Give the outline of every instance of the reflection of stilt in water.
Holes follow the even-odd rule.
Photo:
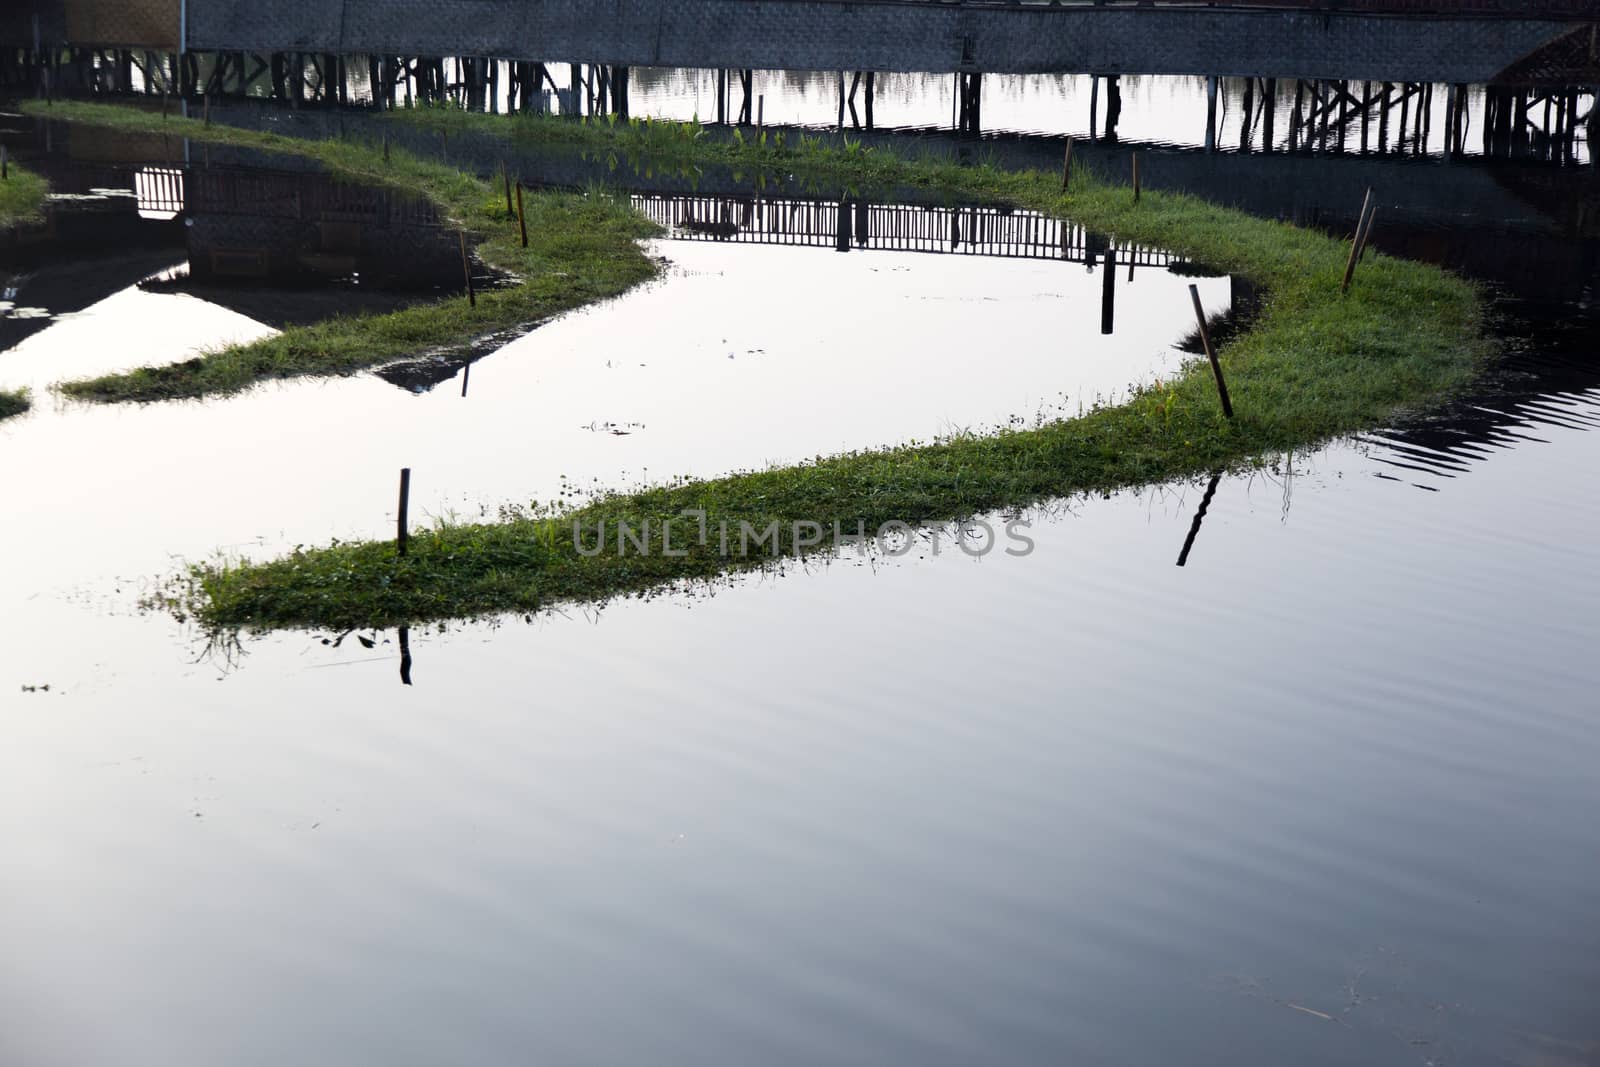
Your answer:
[[[411,678],[412,658],[409,643],[409,628],[402,626],[397,630],[398,642],[401,656],[400,663],[400,678],[403,685],[409,686],[413,684]]]
[[[462,399],[467,396],[471,368],[471,364],[467,363],[463,367],[461,394]]]
[[[1204,147],[1207,152],[1215,151],[1216,145],[1216,132],[1218,117],[1218,80],[1216,75],[1209,75],[1206,79],[1207,105],[1207,127],[1204,139]]]
[[[1107,99],[1105,133],[1104,140],[1109,144],[1116,144],[1118,140],[1118,134],[1117,130],[1122,106],[1119,75],[1111,75],[1106,77],[1107,93]]]
[[[982,73],[963,73],[956,74],[957,132],[962,137],[978,137],[981,133]]]
[[[1112,335],[1114,328],[1114,299],[1116,272],[1116,249],[1114,244],[1109,244],[1106,249],[1103,277],[1101,335]]]
[[[1185,566],[1205,516],[1220,482],[1221,471],[1212,475],[1182,547],[1176,565],[1180,567]]]
[[[1252,146],[1252,130],[1255,108],[1255,94],[1256,78],[1245,78],[1239,147],[1241,151],[1248,151]]]

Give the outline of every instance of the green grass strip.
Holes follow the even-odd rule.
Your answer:
[[[1208,366],[1195,360],[1174,379],[1146,384],[1123,403],[1031,428],[817,458],[802,464],[612,493],[582,504],[553,502],[493,523],[445,524],[413,536],[408,556],[400,559],[392,542],[338,543],[259,563],[227,560],[193,567],[169,603],[213,626],[364,626],[539,609],[564,601],[590,601],[720,574],[810,550],[815,528],[874,531],[887,522],[941,522],[1213,471],[1390,421],[1405,410],[1433,406],[1467,382],[1490,351],[1476,287],[1437,268],[1374,254],[1362,265],[1351,292],[1340,295],[1348,245],[1318,232],[1255,218],[1181,194],[1147,191],[1136,205],[1128,188],[1081,171],[1063,194],[1059,175],[919,159],[813,138],[710,138],[698,125],[671,123],[578,123],[428,110],[396,113],[396,119],[448,130],[483,130],[540,148],[565,145],[635,167],[729,165],[749,171],[887,187],[908,185],[1064,215],[1081,224],[1252,278],[1267,294],[1261,314],[1221,355],[1237,418],[1222,418]],[[738,530],[766,531],[776,523],[776,537],[744,555],[737,553]],[[617,535],[619,523],[649,534],[647,550]],[[684,511],[704,514],[705,539]],[[731,553],[719,542],[724,528],[733,531]],[[337,157],[356,148],[318,146]],[[669,555],[663,529],[673,520]],[[591,555],[602,527],[605,547]]]
[[[39,220],[42,216],[42,209],[48,190],[48,184],[42,177],[12,163],[8,163],[6,180],[0,180],[0,230]]]
[[[474,308],[463,295],[387,313],[340,316],[247,343],[229,345],[186,361],[63,383],[59,388],[68,396],[99,402],[152,401],[235,393],[265,379],[346,374],[428,351],[466,348],[476,338],[509,328],[530,326],[567,310],[613,296],[655,275],[657,267],[643,254],[637,241],[655,229],[615,196],[541,192],[525,197],[530,247],[522,249],[515,216],[507,212],[503,191],[493,183],[393,148],[386,162],[381,144],[338,140],[316,141],[230,127],[118,105],[58,101],[48,109],[52,119],[139,133],[158,133],[246,148],[272,151],[314,159],[343,180],[398,188],[427,197],[464,228],[483,262],[519,277],[520,283],[479,293]],[[43,112],[37,102],[23,105],[25,110]]]
[[[25,389],[11,391],[0,389],[0,421],[21,414],[29,410],[31,405],[29,392]]]

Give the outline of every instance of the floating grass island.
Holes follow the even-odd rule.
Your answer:
[[[1237,417],[1223,418],[1209,366],[1194,360],[1178,377],[1142,386],[1121,403],[1038,426],[813,459],[806,463],[604,495],[581,505],[546,507],[493,523],[445,524],[414,535],[403,558],[392,541],[336,544],[265,562],[229,561],[195,566],[169,602],[212,626],[371,626],[543,608],[656,588],[829,547],[833,531],[873,533],[887,523],[945,523],[1086,493],[1100,493],[1222,469],[1391,421],[1404,411],[1435,406],[1467,382],[1490,351],[1476,287],[1437,268],[1375,254],[1363,264],[1349,293],[1340,293],[1349,245],[1321,233],[1256,218],[1181,194],[1146,191],[1136,203],[1129,188],[1080,170],[1064,193],[1060,175],[908,157],[855,144],[749,135],[715,138],[693,124],[489,116],[442,109],[393,112],[390,118],[449,131],[475,129],[526,143],[632,155],[664,164],[717,165],[865,187],[908,186],[1052,213],[1124,241],[1155,246],[1251,279],[1265,292],[1260,314],[1220,354]],[[267,376],[344,372],[508,320],[527,321],[620,292],[655,272],[636,243],[650,228],[619,200],[600,194],[537,194],[528,210],[538,246],[524,255],[494,183],[422,159],[343,141],[310,142],[98,105],[55,105],[54,117],[138,129],[179,130],[192,137],[308,155],[355,179],[407,186],[430,196],[478,236],[484,260],[517,273],[521,286],[482,298],[475,316],[461,302],[323,324],[202,357],[192,370],[162,368],[66,385],[67,393],[97,399],[152,399],[231,391]],[[762,534],[753,552],[717,535],[729,529]]]

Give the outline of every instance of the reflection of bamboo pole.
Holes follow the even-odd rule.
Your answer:
[[[1177,566],[1185,567],[1202,523],[1220,482],[1221,472],[1212,475],[1191,525],[1177,561]]]
[[[1227,418],[1233,418],[1233,410],[1221,367],[1211,340],[1197,285],[1191,283],[1189,287],[1198,323],[1199,333],[1203,348],[1212,368],[1216,382],[1223,412]]]

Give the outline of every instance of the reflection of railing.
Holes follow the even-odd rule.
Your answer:
[[[756,199],[638,194],[631,197],[634,206],[677,238],[769,244],[964,254],[1002,257],[1088,261],[1104,253],[1106,239],[1063,220],[1037,212],[990,207],[950,207],[791,199]],[[1162,250],[1135,247],[1118,250],[1123,263],[1163,268],[1175,258]]]
[[[173,218],[185,209],[184,179],[182,171],[174,168],[147,168],[136,172],[134,176],[134,188],[137,200],[137,207],[140,214],[152,218]]]

